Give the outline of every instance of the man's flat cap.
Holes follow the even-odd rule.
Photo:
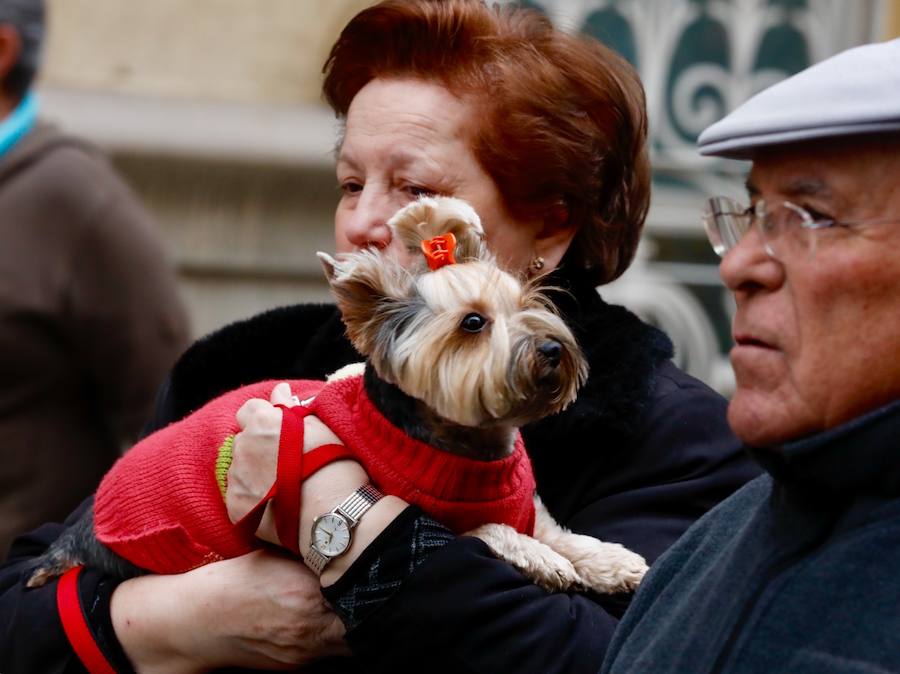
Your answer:
[[[876,133],[900,132],[900,38],[887,42],[861,46],[840,53],[772,86],[751,98],[701,134],[698,142],[700,154],[745,159],[752,158],[753,152],[762,147],[815,139]]]

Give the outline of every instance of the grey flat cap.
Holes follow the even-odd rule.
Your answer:
[[[888,42],[866,45],[845,51],[821,62],[757,94],[701,134],[698,143],[700,154],[745,159],[752,158],[754,150],[763,147],[813,139],[871,133],[900,132],[900,38]]]

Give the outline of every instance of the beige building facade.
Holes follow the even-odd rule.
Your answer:
[[[49,32],[39,90],[44,115],[104,147],[157,216],[180,274],[196,336],[273,306],[300,301],[328,301],[328,293],[314,251],[332,249],[332,216],[338,195],[332,169],[332,153],[339,130],[320,97],[321,68],[330,46],[347,20],[370,2],[363,0],[49,0]],[[631,280],[610,292],[671,331],[687,368],[727,393],[729,384],[720,317],[714,318],[697,298],[728,304],[720,298],[713,264],[657,255],[683,240],[702,249],[697,194],[671,185],[692,180],[704,192],[732,182],[735,170],[697,161],[692,146],[693,129],[709,122],[707,109],[678,111],[678,91],[691,78],[687,67],[679,85],[670,68],[681,24],[685,33],[700,21],[718,21],[733,35],[790,28],[807,41],[808,57],[812,62],[853,44],[900,35],[900,0],[817,0],[773,2],[766,0],[628,0],[531,0],[563,28],[586,31],[594,20],[618,11],[622,24],[631,28],[630,46],[647,88],[659,180],[641,262]],[[724,68],[719,116],[760,86],[789,72],[740,72]],[[646,298],[663,296],[672,316],[660,314]],[[695,280],[700,293],[680,292]]]
[[[115,0],[48,0],[48,33],[40,91],[44,115],[104,146],[157,216],[178,267],[196,336],[271,306],[306,300],[329,300],[314,251],[332,249],[331,219],[337,195],[330,164],[337,127],[320,99],[321,66],[342,25],[367,2],[356,0],[152,0],[136,3]]]
[[[358,11],[370,3],[365,0],[153,0],[130,2],[122,0],[48,0],[50,37],[45,55],[45,84],[57,86],[146,97],[275,104],[318,104],[321,66],[342,26]]]

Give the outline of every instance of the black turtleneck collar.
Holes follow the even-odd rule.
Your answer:
[[[833,495],[847,495],[863,492],[873,492],[887,496],[900,495],[900,399],[832,429],[800,440],[769,448],[748,448],[752,456],[783,486],[829,493]]]
[[[607,304],[600,296],[588,272],[569,265],[563,265],[546,276],[544,286],[560,289],[547,291],[563,318],[573,331],[589,363],[590,371],[588,380],[579,392],[577,400],[562,413],[538,422],[548,432],[552,426],[555,432],[600,426],[620,436],[630,436],[641,427],[641,419],[652,395],[658,367],[673,356],[672,343],[663,332],[643,322],[635,315],[621,306]]]

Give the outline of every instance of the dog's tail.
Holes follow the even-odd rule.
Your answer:
[[[26,584],[28,588],[41,587],[52,579],[62,576],[66,571],[77,566],[83,565],[123,580],[147,573],[115,554],[98,541],[93,531],[93,507],[91,507],[54,542],[45,553],[35,560],[29,567],[29,578]]]

